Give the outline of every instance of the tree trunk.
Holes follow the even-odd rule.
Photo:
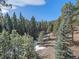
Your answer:
[[[71,25],[71,31],[72,39],[72,43],[74,40],[74,34],[73,25]]]

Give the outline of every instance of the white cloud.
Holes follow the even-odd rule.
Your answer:
[[[2,11],[3,14],[7,13],[9,11],[9,7],[7,7],[0,5],[0,7]]]
[[[5,9],[2,9],[2,13],[5,14],[9,11]]]
[[[9,3],[15,6],[19,6],[32,5],[44,5],[46,3],[45,0],[8,0],[7,3]]]
[[[22,7],[28,5],[43,5],[47,2],[44,0],[7,0],[7,1],[8,4],[12,4],[12,6],[11,10],[15,9],[19,7]],[[10,11],[8,10],[11,8],[1,7],[2,9],[2,13],[4,14]]]
[[[13,10],[17,8],[16,6],[12,6],[11,10],[12,8]]]

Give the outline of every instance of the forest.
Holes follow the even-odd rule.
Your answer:
[[[76,53],[74,55],[73,46],[74,48],[77,44],[77,49],[79,49],[79,43],[78,41],[74,41],[77,39],[74,38],[76,34],[74,34],[74,32],[79,31],[79,28],[78,30],[74,28],[77,27],[78,29],[79,25],[79,1],[77,0],[77,2],[78,3],[74,4],[70,2],[66,3],[65,4],[62,8],[61,12],[61,16],[59,16],[59,18],[55,20],[47,21],[44,20],[38,21],[37,20],[34,15],[33,17],[32,15],[31,19],[27,19],[27,18],[23,16],[21,12],[19,13],[19,17],[17,17],[16,12],[13,12],[13,14],[11,17],[9,13],[6,13],[4,16],[1,12],[2,12],[2,8],[0,7],[0,59],[47,59],[45,58],[50,59],[79,59],[79,50],[77,52],[78,53],[76,56]],[[50,41],[51,43],[52,41],[54,39],[55,42],[55,44],[53,48],[52,46],[52,51],[54,48],[55,52],[56,53],[52,52],[50,53],[52,53],[50,57],[43,58],[43,57],[39,55],[41,54],[42,56],[42,53],[39,54],[37,50],[36,52],[35,49],[36,44],[34,43],[38,42],[39,45],[50,49],[49,45],[45,46],[46,42],[48,43]],[[12,9],[12,4],[8,4],[7,5],[6,0],[0,0],[0,6],[6,7],[11,7]],[[52,33],[56,35],[52,35],[52,37],[56,37],[55,39],[53,38],[53,39],[52,39],[48,37],[46,38],[45,34],[49,34]],[[54,53],[55,54],[55,58],[51,57]],[[78,35],[78,39],[79,41],[79,37]],[[45,38],[47,39],[44,39]],[[44,53],[44,50],[43,51]]]

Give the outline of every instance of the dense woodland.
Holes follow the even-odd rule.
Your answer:
[[[36,59],[37,57],[37,55],[34,49],[35,45],[34,47],[34,40],[37,40],[38,36],[39,38],[39,33],[41,36],[40,32],[43,31],[43,33],[48,33],[52,31],[53,31],[53,23],[52,22],[42,21],[37,22],[34,16],[32,16],[31,20],[28,20],[23,17],[21,13],[20,14],[19,18],[17,18],[16,14],[14,13],[16,12],[14,12],[12,17],[11,18],[7,12],[4,16],[1,14],[0,19],[0,34],[1,32],[0,36],[1,40],[0,38],[0,58],[3,59],[26,59],[24,58],[31,59]]]
[[[13,16],[11,16],[7,13],[4,15],[0,14],[0,59],[37,59],[37,54],[34,49],[34,40],[38,40],[40,42],[41,42],[43,37],[45,33],[49,33],[53,32],[56,33],[57,37],[56,44],[56,59],[73,59],[73,54],[71,49],[69,48],[71,40],[72,42],[74,41],[73,38],[73,30],[75,29],[72,29],[76,26],[79,26],[79,1],[76,1],[78,2],[74,5],[70,2],[65,4],[62,9],[61,14],[61,15],[57,20],[53,21],[35,21],[37,20],[33,15],[32,18],[30,20],[26,18],[22,15],[22,14],[21,12],[18,18],[16,14],[14,11]],[[10,5],[6,5],[6,1],[1,5],[6,6],[11,6],[11,3]],[[72,41],[69,37],[69,35],[72,35]],[[37,38],[41,39],[41,41],[39,40]]]
[[[26,19],[22,16],[21,12],[19,18],[17,18],[16,14],[14,13],[16,12],[14,12],[12,17],[10,17],[8,13],[6,14],[4,15],[6,16],[1,16],[0,21],[0,32],[2,32],[2,30],[5,30],[9,32],[10,33],[13,31],[11,30],[16,30],[20,35],[24,35],[24,33],[26,33],[30,35],[35,39],[38,35],[40,31],[45,31],[46,33],[48,29],[48,31],[51,30],[47,28],[50,26],[49,22],[45,21],[43,21],[37,22],[34,16],[32,16],[31,20]]]

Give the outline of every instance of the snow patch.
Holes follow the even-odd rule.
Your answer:
[[[37,51],[45,49],[47,47],[41,47],[43,46],[36,45],[35,47],[35,51]]]

